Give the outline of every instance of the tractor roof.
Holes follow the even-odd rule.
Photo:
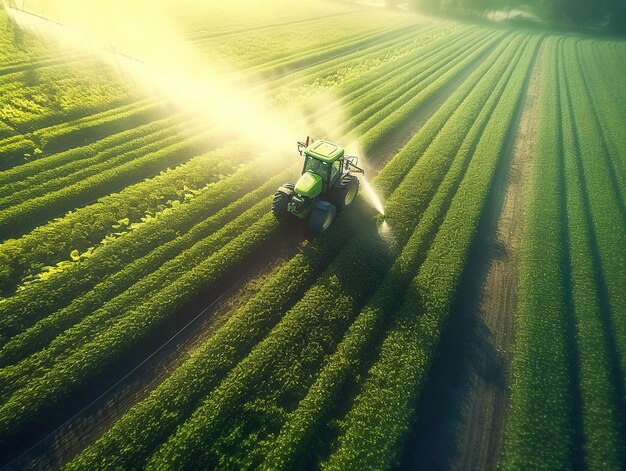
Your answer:
[[[344,156],[344,149],[337,145],[328,141],[322,140],[317,140],[310,145],[305,149],[305,153],[310,156],[327,163],[332,163]]]

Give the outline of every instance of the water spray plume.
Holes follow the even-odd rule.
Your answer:
[[[384,208],[380,198],[371,184],[367,180],[364,176],[361,180],[362,182],[362,187],[366,198],[375,210],[379,212],[383,217],[385,214]]]
[[[7,10],[20,27],[56,40],[62,48],[95,54],[108,63],[126,80],[132,82],[149,96],[157,92],[178,109],[192,111],[218,133],[239,137],[262,143],[271,141],[272,156],[292,156],[294,141],[306,132],[306,119],[297,109],[279,110],[271,105],[261,83],[251,87],[247,77],[214,58],[207,59],[206,52],[201,50],[180,31],[171,15],[166,2],[162,4],[144,1],[126,2],[119,0],[80,2],[76,0],[35,1],[30,3],[33,13],[8,6]]]

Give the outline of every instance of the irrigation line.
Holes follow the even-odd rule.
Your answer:
[[[8,463],[1,468],[4,469],[9,469],[41,445],[45,442],[52,438],[65,427],[98,402],[131,376],[136,372],[168,345],[172,342],[208,311],[212,309],[217,304],[222,301],[224,297],[229,296],[238,285],[254,271],[257,267],[252,267],[233,283],[230,288],[226,290],[179,330],[169,339],[149,355],[130,371],[112,385],[91,402],[85,406],[56,428]]]

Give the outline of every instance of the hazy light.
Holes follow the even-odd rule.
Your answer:
[[[247,86],[245,77],[234,70],[226,71],[222,63],[218,69],[212,69],[210,62],[172,23],[165,11],[160,11],[151,1],[142,14],[129,12],[127,7],[115,2],[81,2],[68,0],[59,3],[69,10],[67,23],[61,23],[19,10],[6,8],[20,27],[53,39],[65,49],[96,54],[112,66],[125,80],[133,82],[149,96],[156,91],[177,108],[190,110],[207,122],[207,127],[222,133],[251,139],[256,142],[267,142],[276,156],[294,155],[295,141],[307,135],[307,122],[298,110],[277,110],[271,106],[262,86]],[[132,22],[119,19],[132,17]]]
[[[149,96],[159,93],[178,109],[192,111],[213,132],[249,140],[270,149],[273,156],[282,164],[283,159],[295,157],[295,141],[304,139],[306,135],[331,139],[363,156],[358,138],[340,131],[346,123],[345,107],[342,102],[325,89],[304,97],[309,109],[313,110],[312,116],[306,116],[297,102],[288,109],[278,109],[271,103],[271,95],[258,80],[251,84],[245,75],[225,66],[223,62],[210,58],[185,36],[185,31],[179,30],[167,2],[110,0],[79,1],[75,0],[38,0],[27,5],[35,14],[7,7],[7,10],[21,27],[54,40],[65,50],[89,52],[104,60],[126,80],[133,82]],[[367,179],[361,178],[365,198],[381,215],[385,214],[381,200]],[[246,3],[262,10],[268,6],[264,3],[262,8],[250,1]]]

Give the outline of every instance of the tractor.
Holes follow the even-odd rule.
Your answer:
[[[286,183],[279,187],[274,196],[272,207],[272,211],[276,218],[283,220],[288,218],[290,214],[300,219],[309,218],[309,228],[312,233],[319,234],[327,230],[334,220],[336,213],[347,207],[354,201],[359,189],[359,180],[353,173],[364,174],[364,170],[357,166],[358,158],[353,156],[344,156],[344,149],[338,145],[325,140],[312,141],[308,136],[305,142],[298,142],[298,152],[304,159],[304,164],[301,176],[296,183]]]

